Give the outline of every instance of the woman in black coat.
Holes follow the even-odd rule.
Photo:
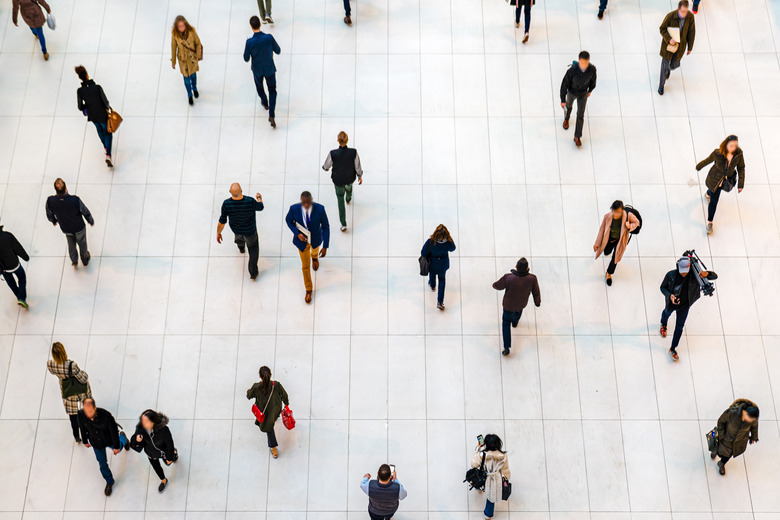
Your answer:
[[[97,132],[105,151],[105,160],[108,167],[113,167],[111,154],[112,146],[112,138],[113,134],[108,131],[108,112],[110,109],[110,105],[101,86],[90,79],[86,70],[82,65],[75,67],[75,71],[82,82],[81,86],[77,91],[78,108],[96,128]]]
[[[430,258],[429,279],[428,284],[432,291],[436,290],[438,280],[437,308],[443,311],[445,308],[443,303],[446,283],[446,271],[450,268],[449,253],[456,249],[454,242],[446,226],[440,224],[423,246],[420,255]]]
[[[138,452],[144,451],[148,458],[151,465],[162,482],[158,487],[158,492],[163,493],[168,481],[160,464],[161,458],[167,466],[177,461],[178,455],[169,429],[167,425],[169,421],[166,415],[147,408],[142,414],[130,443],[130,447]]]
[[[730,191],[735,183],[739,193],[743,190],[745,177],[745,165],[743,153],[738,144],[738,139],[736,135],[730,135],[705,159],[697,164],[696,170],[699,171],[710,163],[714,163],[709,171],[705,182],[707,187],[705,197],[708,201],[708,215],[706,229],[708,234],[713,233],[713,221],[720,195],[726,183],[728,184],[726,191]]]

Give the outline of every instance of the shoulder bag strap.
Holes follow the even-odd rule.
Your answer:
[[[485,453],[483,450],[482,455],[482,459],[480,465],[480,471],[484,471],[485,459]]]
[[[275,388],[275,382],[272,382],[272,390],[266,403],[266,404],[263,409],[263,414],[265,414],[265,412],[272,396]]]
[[[69,378],[73,377],[72,369],[73,361],[69,361],[69,365],[68,376]]]

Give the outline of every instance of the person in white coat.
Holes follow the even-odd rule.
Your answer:
[[[496,434],[489,434],[484,437],[484,445],[476,448],[471,460],[471,468],[479,468],[482,462],[484,453],[484,466],[487,476],[484,492],[486,497],[486,505],[484,511],[485,519],[489,519],[493,518],[495,504],[502,499],[503,478],[510,479],[511,475],[508,462],[508,455],[503,450],[502,440]]]

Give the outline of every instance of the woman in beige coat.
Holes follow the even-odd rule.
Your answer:
[[[484,437],[484,445],[476,448],[471,460],[471,468],[478,468],[481,466],[484,453],[484,466],[487,476],[484,492],[486,497],[486,505],[484,511],[485,520],[493,517],[495,504],[502,499],[503,485],[503,479],[509,480],[511,477],[508,461],[508,455],[502,449],[502,441],[496,434],[489,434]]]
[[[624,253],[632,232],[640,225],[639,219],[632,213],[626,210],[622,201],[616,199],[611,206],[611,210],[603,218],[593,248],[597,260],[602,253],[606,255],[613,254],[606,273],[606,282],[608,286],[612,286],[612,276]]]
[[[185,88],[186,88],[190,105],[194,104],[193,96],[198,99],[199,95],[197,87],[197,78],[196,74],[199,69],[199,61],[203,59],[203,47],[198,35],[192,26],[191,27],[184,16],[180,15],[176,17],[172,30],[171,50],[172,56],[171,58],[172,66],[175,70],[177,59],[179,63],[179,69],[183,76]]]

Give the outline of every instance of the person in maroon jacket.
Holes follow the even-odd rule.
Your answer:
[[[534,302],[537,308],[541,305],[541,296],[537,276],[530,274],[528,260],[524,257],[517,262],[516,267],[493,284],[493,289],[505,291],[502,303],[503,308],[502,325],[503,340],[504,348],[502,354],[509,355],[511,346],[511,334],[510,325],[516,328],[524,310],[527,305],[530,295],[533,294]]]

